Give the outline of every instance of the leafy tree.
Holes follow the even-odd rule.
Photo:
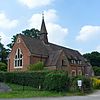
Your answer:
[[[100,53],[96,51],[93,52],[84,54],[83,56],[90,61],[90,62],[92,66],[96,66],[100,67]]]
[[[22,32],[23,35],[29,36],[33,38],[39,38],[40,32],[38,29],[33,28],[31,29],[27,29],[23,31]],[[12,39],[11,43],[7,45],[9,48],[12,48],[17,38],[17,35],[19,34],[14,35],[11,39]]]
[[[31,30],[27,29],[24,31],[22,31],[23,34],[27,36],[33,37],[34,38],[38,38],[40,34],[39,30],[34,28],[30,29]]]
[[[15,40],[16,42],[17,36],[18,35],[12,35],[14,36],[10,39],[12,39],[11,44],[10,42],[7,46],[10,48],[12,48],[14,44]]]
[[[0,61],[4,63],[7,63],[7,58],[9,51],[9,50],[5,48],[3,44],[0,42]]]

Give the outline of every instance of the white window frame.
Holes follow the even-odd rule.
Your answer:
[[[21,49],[19,47],[16,51],[16,53],[14,59],[14,68],[23,68],[23,55]],[[18,49],[19,51],[19,58],[18,55]],[[20,57],[21,54],[22,57]],[[22,62],[19,61],[21,61],[22,59]],[[18,63],[19,62],[19,65]],[[22,64],[21,65],[21,63],[22,63]],[[16,66],[16,64],[17,64],[17,65]]]

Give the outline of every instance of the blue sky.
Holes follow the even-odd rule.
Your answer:
[[[49,42],[55,43],[60,45],[65,46],[70,48],[75,49],[81,52],[82,54],[88,52],[96,51],[100,52],[100,9],[100,0],[40,0],[0,0],[0,30],[1,42],[5,45],[11,42],[11,37],[17,33],[22,33],[20,32],[26,29],[28,29],[35,28],[40,30],[41,23],[42,17],[42,12],[44,12],[44,15],[48,33]]]

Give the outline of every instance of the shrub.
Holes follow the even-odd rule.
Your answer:
[[[92,91],[92,80],[90,78],[83,76],[78,76],[76,77],[72,77],[71,80],[70,89],[72,92],[81,91],[87,93]],[[78,87],[78,82],[76,81],[81,80],[82,80],[82,87],[80,87],[82,88]]]
[[[93,84],[93,88],[96,89],[100,89],[100,79],[96,78],[92,78]]]
[[[0,62],[0,71],[7,71],[7,65],[4,63]]]
[[[5,78],[5,72],[0,72],[0,82],[4,82]]]
[[[34,64],[29,65],[29,69],[30,71],[34,71],[43,70],[44,66],[44,63],[40,61]]]
[[[94,73],[96,76],[100,76],[100,67],[96,66],[93,66]]]
[[[41,87],[42,88],[45,75],[47,72],[41,71],[37,71],[35,72],[9,72],[11,73],[7,72],[3,74],[4,73],[0,73],[0,78],[1,80],[6,82],[7,83],[12,83],[21,85],[26,86],[32,86],[33,88],[37,88],[38,89],[40,85]]]
[[[65,91],[69,89],[69,84],[67,83],[69,83],[68,79],[69,81],[68,74],[67,76],[66,72],[58,71],[53,71],[53,72],[46,74],[44,82],[44,89],[46,90],[53,91],[57,91],[57,92],[61,91]]]

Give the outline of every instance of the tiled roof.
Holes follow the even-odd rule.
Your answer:
[[[24,41],[25,44],[29,50],[31,54],[42,55],[43,56],[47,56],[48,54],[47,50],[45,46],[41,40],[39,39],[32,38],[21,34],[20,36],[21,36]]]
[[[42,41],[39,39],[37,39],[29,37],[22,35],[21,36],[30,52],[32,54],[40,55],[49,57],[48,60],[48,64],[53,64],[51,65],[55,64],[52,62],[55,61],[55,63],[58,58],[60,54],[60,53],[62,49],[68,59],[71,59],[80,60],[84,62],[84,59],[82,55],[76,50],[71,49],[64,47],[54,44],[50,43],[46,44]]]

